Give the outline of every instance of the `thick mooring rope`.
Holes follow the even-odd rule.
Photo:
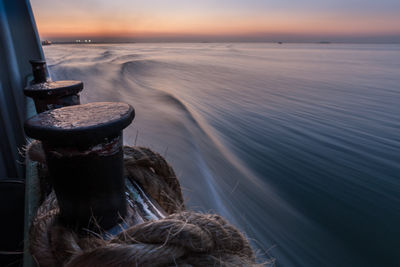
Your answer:
[[[240,231],[231,225],[218,215],[197,213],[184,210],[183,198],[178,180],[173,170],[161,156],[146,148],[140,148],[124,147],[124,155],[125,175],[140,185],[168,214],[165,218],[154,221],[149,221],[136,225],[132,225],[128,215],[125,222],[132,226],[112,238],[105,238],[94,233],[79,234],[57,223],[57,216],[59,211],[56,198],[53,192],[48,196],[39,208],[31,226],[30,237],[30,251],[39,266],[64,266],[68,267],[103,266],[199,266],[255,266],[255,256],[247,240]],[[128,214],[132,214],[132,210],[128,210]]]

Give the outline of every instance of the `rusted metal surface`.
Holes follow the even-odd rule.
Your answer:
[[[34,99],[36,109],[38,113],[67,106],[78,105],[80,104],[80,98],[79,94],[83,89],[83,83],[80,81],[75,81],[67,80],[65,81],[48,81],[27,86],[24,90],[24,94]]]
[[[79,94],[83,89],[83,82],[79,81],[73,81],[69,80],[63,81],[53,81],[47,80],[46,67],[46,62],[43,60],[30,60],[34,77],[33,84],[27,86],[24,90],[24,94],[34,99],[36,109],[38,113],[67,106],[76,105],[80,105],[80,98]]]
[[[121,220],[126,214],[126,205],[123,174],[123,166],[122,137],[118,136],[115,141],[115,147],[111,150],[90,149],[83,151],[76,150],[74,154],[72,152],[74,148],[68,147],[62,150],[49,146],[48,144],[44,146],[51,182],[56,193],[60,209],[60,219],[64,224],[74,228],[88,228],[97,229],[97,224],[103,229],[109,229]]]
[[[38,83],[27,86],[24,90],[25,95],[35,98],[61,97],[63,96],[75,94],[79,93],[83,88],[83,82],[79,81],[69,80],[63,81],[46,81],[42,83]]]
[[[35,99],[35,106],[37,113],[41,113],[48,110],[56,109],[67,106],[78,105],[80,104],[80,96],[78,95],[67,95],[69,96],[61,97],[54,97],[42,99],[38,98]]]
[[[25,131],[27,135],[40,140],[45,140],[54,144],[60,144],[64,146],[68,144],[83,146],[103,142],[104,138],[114,136],[120,131],[131,123],[135,115],[133,107],[124,103],[102,102],[98,102],[75,106],[71,106],[44,112],[33,117],[25,122]]]
[[[126,208],[125,183],[123,175],[123,169],[122,130],[131,123],[134,117],[134,108],[127,104],[121,103],[102,102],[61,108],[41,113],[28,120],[25,124],[25,130],[27,135],[42,141],[52,185],[56,193],[60,209],[60,221],[66,225],[78,230],[84,228],[95,229],[109,229],[121,221],[126,214]]]
[[[34,77],[34,83],[43,83],[47,81],[46,66],[46,61],[42,60],[30,60],[29,62],[31,63],[33,75]]]

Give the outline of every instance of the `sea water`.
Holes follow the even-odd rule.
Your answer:
[[[189,208],[199,211],[220,213],[247,234],[262,261],[275,261],[277,266],[400,266],[400,45],[334,44],[256,44],[234,43],[168,44],[115,44],[55,45],[44,47],[52,78],[83,80],[85,88],[81,96],[83,103],[98,101],[123,101],[134,106],[137,114],[133,124],[123,132],[125,144],[150,147],[166,157],[177,173]]]

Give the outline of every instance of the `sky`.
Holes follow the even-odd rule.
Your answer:
[[[400,0],[144,0],[30,0],[41,38],[56,41],[70,41],[78,39],[90,39],[94,41],[277,41],[300,42],[304,41],[363,42],[400,42]]]

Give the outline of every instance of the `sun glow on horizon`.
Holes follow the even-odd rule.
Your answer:
[[[400,18],[392,10],[386,11],[384,15],[378,12],[362,12],[358,10],[351,11],[319,10],[292,9],[244,8],[240,9],[226,2],[227,8],[215,7],[183,5],[182,9],[161,6],[157,8],[151,8],[134,1],[116,0],[118,4],[109,4],[103,0],[96,1],[92,0],[79,3],[75,0],[67,3],[59,1],[37,0],[32,0],[39,31],[42,38],[74,38],[84,36],[95,38],[110,37],[140,38],[157,37],[202,36],[236,36],[240,37],[274,35],[280,36],[291,35],[339,36],[384,35],[400,35]],[[175,0],[170,2],[180,2]]]

